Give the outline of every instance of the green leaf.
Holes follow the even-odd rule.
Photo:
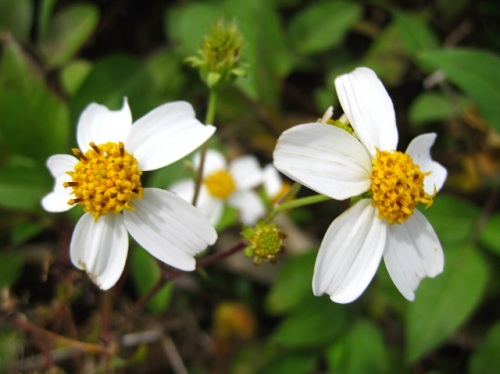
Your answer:
[[[40,210],[40,199],[49,192],[51,187],[51,179],[49,174],[45,167],[41,165],[36,165],[32,167],[7,167],[0,170],[0,206],[4,208],[16,210],[35,211]]]
[[[500,131],[500,90],[497,88],[500,87],[500,57],[496,54],[487,51],[463,49],[451,49],[447,50],[422,52],[419,56],[419,61],[424,64],[443,71],[449,80],[463,90],[475,103],[483,116],[486,120],[496,131]]]
[[[287,261],[281,269],[271,289],[267,295],[265,301],[266,308],[269,313],[278,315],[287,313],[301,306],[303,302],[312,294],[312,280],[316,251],[312,251],[301,255],[294,256]]]
[[[99,12],[97,7],[88,3],[80,3],[68,6],[59,11],[50,22],[46,33],[40,41],[40,49],[49,67],[59,67],[67,63],[84,44],[94,31],[99,21]]]
[[[159,280],[161,276],[161,272],[157,262],[151,255],[141,248],[137,247],[133,249],[132,256],[132,278],[135,286],[138,292],[141,296],[147,293]],[[173,290],[173,282],[168,282],[163,286],[149,302],[147,306],[150,311],[156,315],[164,313],[169,306]]]
[[[2,57],[0,61],[0,112],[3,118],[0,122],[0,132],[8,151],[22,155],[44,162],[48,156],[57,153],[63,153],[67,151],[69,124],[69,113],[65,103],[48,89],[41,72],[36,65],[11,37],[4,45]]]
[[[470,106],[471,102],[470,100],[462,96],[457,96],[450,98],[438,93],[426,92],[416,98],[412,103],[410,107],[409,117],[412,125],[416,126],[431,122],[445,121],[451,119],[460,117],[466,108]]]
[[[32,0],[0,0],[0,33],[7,31],[11,33],[18,40],[24,42],[28,41],[33,20],[34,7],[33,6]]]
[[[448,247],[445,253],[445,271],[434,279],[424,279],[417,291],[415,301],[409,306],[406,325],[407,337],[407,348],[406,357],[409,362],[414,362],[441,343],[466,321],[479,303],[489,277],[489,269],[484,259],[476,248],[463,245],[459,245],[452,248]]]
[[[480,243],[489,249],[496,254],[500,255],[500,213],[496,213],[489,218],[481,229],[479,233],[479,239]]]
[[[339,45],[344,39],[345,34],[348,32],[352,25],[360,19],[361,13],[361,8],[357,3],[341,1],[321,1],[310,5],[306,8],[301,10],[291,21],[289,32],[291,40],[298,52],[304,54],[312,54],[326,51]]]
[[[316,365],[318,358],[318,353],[314,351],[307,351],[305,352],[287,352],[274,359],[263,368],[259,368],[258,373],[261,374],[279,374],[302,373],[312,373]]]
[[[425,20],[416,15],[400,11],[395,11],[395,21],[400,34],[401,40],[407,53],[413,56],[418,52],[424,50],[435,49],[439,47],[439,42],[433,31],[429,27],[428,20]]]
[[[435,230],[443,246],[462,244],[467,240],[480,213],[480,209],[468,201],[451,196],[445,195],[438,195],[434,200],[434,204],[428,209],[423,210],[423,212],[430,222]]]
[[[329,372],[336,373],[354,374],[361,373],[388,373],[388,359],[383,334],[377,326],[365,320],[358,320],[347,332],[344,337],[329,347],[326,352],[326,356]]]
[[[307,303],[303,303],[302,308],[297,310],[282,321],[270,338],[270,342],[282,346],[291,348],[318,347],[332,341],[340,335],[346,323],[347,319],[346,309],[342,306],[335,304],[327,297],[311,298]]]
[[[29,221],[25,220],[27,221],[17,223],[12,227],[12,231],[11,244],[16,245],[14,246],[24,243],[30,239],[44,230],[48,226],[42,222],[36,221]]]
[[[69,96],[73,96],[78,90],[92,69],[92,65],[89,61],[83,60],[77,60],[69,62],[62,70],[61,73],[61,83],[65,91]]]
[[[96,102],[115,110],[121,108],[123,103],[124,97],[128,98],[134,119],[137,119],[148,111],[152,109],[151,104],[153,100],[154,92],[150,89],[153,85],[151,77],[144,64],[139,60],[129,56],[123,55],[112,55],[102,59],[96,63],[72,99],[71,104],[71,110],[74,117],[72,122],[77,123],[78,117],[85,107],[92,102]]]
[[[478,348],[475,350],[470,358],[469,365],[469,374],[496,374],[500,365],[500,357],[499,353],[500,345],[500,322],[496,322],[490,329]]]
[[[152,88],[156,91],[161,102],[165,102],[177,100],[182,95],[181,92],[186,84],[186,75],[183,71],[182,63],[177,55],[168,50],[169,51],[159,51],[147,59],[145,67],[151,76],[153,84]]]
[[[12,286],[16,282],[20,275],[24,262],[22,255],[18,252],[0,252],[0,289],[3,289],[5,287]]]
[[[38,29],[39,37],[41,40],[45,39],[47,32],[53,13],[54,8],[58,0],[41,0],[39,4]]]
[[[402,44],[400,33],[395,21],[388,26],[379,34],[371,45],[369,50],[366,54],[362,64],[373,69],[384,83],[389,86],[396,86],[400,84],[407,70],[409,64],[409,60],[405,58],[404,48]]]

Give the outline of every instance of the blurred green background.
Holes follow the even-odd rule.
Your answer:
[[[159,279],[161,268],[141,248],[132,248],[126,272],[113,291],[112,332],[122,346],[109,363],[116,372],[265,373],[496,373],[500,367],[500,99],[500,3],[494,0],[383,1],[227,0],[193,1],[129,0],[0,0],[0,372],[39,372],[44,368],[72,373],[89,367],[102,372],[98,357],[67,350],[20,329],[12,320],[23,314],[34,325],[72,339],[98,343],[101,294],[83,274],[72,267],[67,254],[72,227],[81,211],[56,215],[43,212],[39,200],[52,189],[53,181],[44,163],[51,154],[70,152],[76,145],[75,128],[80,112],[92,101],[117,110],[127,95],[135,120],[164,101],[186,100],[192,103],[200,120],[204,118],[209,92],[184,59],[196,53],[210,24],[222,18],[236,21],[246,41],[244,56],[249,75],[219,93],[216,120],[218,146],[229,155],[254,153],[264,165],[270,162],[277,137],[289,126],[317,120],[329,105],[334,105],[336,117],[341,114],[333,86],[333,78],[358,66],[371,66],[386,85],[396,110],[402,150],[415,135],[427,132],[439,133],[432,155],[450,171],[446,185],[426,214],[438,233],[445,252],[445,271],[436,278],[422,281],[414,302],[407,302],[395,289],[383,265],[367,291],[351,305],[336,305],[326,297],[314,298],[310,287],[317,246],[331,221],[347,206],[344,202],[331,202],[291,212],[279,222],[288,237],[287,252],[279,257],[276,265],[264,264],[256,268],[238,252],[233,260],[168,283],[137,319],[126,320],[127,309]],[[146,185],[164,188],[187,173],[182,162],[148,174]],[[236,242],[242,227],[230,215],[220,232],[219,249]],[[130,343],[131,337],[154,329],[157,338]]]

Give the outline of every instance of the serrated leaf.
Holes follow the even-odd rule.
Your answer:
[[[439,47],[439,41],[427,22],[420,17],[416,15],[400,11],[395,11],[395,21],[400,33],[401,40],[405,49],[408,54],[413,55],[420,51],[425,50],[435,49]]]
[[[481,243],[490,250],[496,254],[500,255],[500,213],[497,213],[488,218],[486,222],[479,232],[479,239]]]
[[[55,153],[62,153],[67,150],[69,126],[69,113],[66,104],[49,90],[40,71],[35,64],[21,48],[14,39],[9,38],[4,45],[0,62],[0,111],[2,118],[0,122],[0,132],[6,147],[11,153],[30,157],[41,162],[45,162],[46,158]]]
[[[300,306],[305,299],[312,295],[312,280],[316,251],[312,251],[307,253],[290,258],[281,269],[271,289],[266,297],[265,303],[267,311],[272,314],[282,314],[287,313]]]
[[[159,280],[162,275],[157,262],[151,255],[141,248],[135,247],[132,253],[132,278],[135,286],[138,292],[141,296],[148,292]],[[149,302],[147,305],[148,309],[153,313],[157,315],[164,313],[169,306],[173,290],[173,282],[168,282],[161,288]]]
[[[469,365],[469,374],[495,374],[500,366],[500,357],[499,353],[500,343],[500,322],[496,322],[490,329],[478,348],[475,350],[470,358]]]
[[[421,63],[443,71],[449,80],[463,90],[475,103],[483,116],[486,120],[496,131],[500,131],[500,90],[497,88],[500,87],[500,56],[491,52],[479,50],[463,49],[448,49],[450,50],[428,51],[420,53],[418,59]]]
[[[466,108],[471,105],[471,101],[465,97],[457,96],[450,98],[438,93],[426,92],[417,97],[412,103],[410,107],[409,117],[412,125],[416,126],[431,122],[444,121],[455,118],[460,117]]]
[[[67,63],[84,44],[94,31],[99,21],[99,11],[97,7],[89,3],[80,3],[67,6],[58,12],[53,18],[49,24],[46,32],[40,42],[40,49],[46,61],[48,67],[59,67]]]
[[[445,254],[445,268],[443,273],[433,279],[424,279],[417,291],[415,301],[409,306],[406,324],[407,340],[407,348],[406,357],[409,362],[414,362],[447,339],[459,326],[465,322],[479,303],[489,277],[489,270],[486,262],[476,248],[462,245],[452,248],[448,247]]]
[[[326,356],[329,372],[336,373],[354,374],[361,373],[388,373],[388,359],[383,334],[377,326],[365,320],[358,320],[346,333],[342,338],[326,349]]]
[[[299,12],[291,21],[289,29],[290,38],[298,52],[304,54],[312,54],[322,52],[335,47],[343,41],[345,35],[354,23],[358,21],[361,15],[361,8],[357,3],[341,1],[320,1],[322,2],[313,3]]]
[[[479,208],[468,201],[451,196],[445,195],[438,195],[434,200],[433,206],[428,209],[422,210],[432,225],[444,247],[451,245],[451,246],[464,243],[470,235],[474,225],[479,216],[480,212]]]
[[[33,20],[33,14],[34,12],[32,0],[0,0],[0,33],[8,31],[18,40],[25,42],[28,40]]]
[[[295,311],[280,324],[270,338],[270,342],[284,347],[293,348],[318,347],[332,341],[340,335],[346,323],[347,319],[346,308],[333,303],[328,297],[322,297],[320,298],[311,298],[307,303],[303,303],[302,308]]]

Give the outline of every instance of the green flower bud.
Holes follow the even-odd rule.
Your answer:
[[[216,22],[212,25],[203,39],[201,47],[198,52],[199,56],[188,57],[187,61],[195,68],[199,69],[200,75],[205,84],[211,89],[221,84],[232,82],[236,77],[245,75],[245,64],[241,62],[244,43],[244,39],[235,22],[227,23],[223,19]]]
[[[254,228],[246,227],[242,233],[243,238],[247,240],[249,244],[245,251],[245,255],[249,257],[253,256],[254,265],[258,265],[262,262],[268,262],[275,263],[278,254],[283,251],[283,244],[285,237],[276,224],[272,223],[267,223],[260,221]]]

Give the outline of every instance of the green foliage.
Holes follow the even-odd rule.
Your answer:
[[[266,308],[269,313],[279,315],[288,313],[300,307],[306,301],[310,299],[312,287],[312,276],[316,254],[316,250],[311,252],[290,258],[280,271],[270,291],[266,297]]]
[[[141,248],[135,247],[132,252],[132,279],[139,295],[142,296],[148,292],[161,278],[161,271],[157,262],[151,255]],[[173,283],[168,281],[161,289],[148,303],[147,306],[150,311],[156,315],[161,315],[166,311],[170,303],[173,291]]]
[[[337,46],[343,42],[345,35],[349,30],[359,19],[361,15],[361,9],[359,5],[353,2],[337,1],[321,1],[310,5],[295,16],[291,21],[289,31],[291,41],[297,52],[303,54],[313,54],[326,51]]]
[[[497,54],[487,51],[455,48],[457,49],[422,52],[419,57],[419,61],[436,69],[440,69],[445,73],[447,78],[461,89],[474,100],[481,113],[489,124],[498,131],[500,131],[500,107],[498,104],[500,101],[500,92],[498,88],[500,84],[500,72],[498,68],[500,64],[500,58]]]
[[[23,257],[20,253],[14,252],[0,252],[0,289],[10,286],[14,285],[21,273],[24,261]]]
[[[496,372],[500,364],[500,357],[498,353],[498,347],[500,347],[500,322],[496,322],[490,329],[478,348],[473,354],[470,360],[469,371],[472,374],[492,374]]]
[[[414,362],[442,342],[454,331],[463,324],[479,304],[489,278],[489,270],[485,260],[477,248],[470,246],[448,246],[446,252],[446,262],[444,272],[434,279],[427,279],[423,280],[416,294],[416,299],[410,306],[408,310],[406,332],[407,330],[407,350],[406,354],[408,362]]]
[[[33,7],[32,0],[18,0],[14,1],[8,0],[0,0],[0,32],[10,32],[14,38],[23,42],[27,41],[32,23],[33,15]]]
[[[482,228],[479,234],[479,239],[480,243],[490,250],[500,256],[500,214],[497,213],[488,218],[488,219]]]
[[[343,337],[327,348],[326,352],[326,356],[329,372],[339,372],[349,374],[353,374],[367,372],[380,374],[389,372],[388,355],[382,333],[376,325],[368,321],[360,319],[351,326]]]
[[[48,23],[47,27],[43,29],[42,37],[40,41],[40,49],[49,68],[59,67],[67,63],[83,45],[93,32],[96,27],[99,20],[99,13],[97,7],[91,4],[85,3],[79,3],[67,7],[58,12]],[[46,21],[48,11],[46,11],[42,20]]]
[[[416,127],[431,122],[441,122],[461,117],[467,107],[469,107],[471,103],[470,99],[458,95],[450,98],[439,93],[431,92],[427,92],[418,96],[412,103],[410,108],[409,117],[411,124]]]

